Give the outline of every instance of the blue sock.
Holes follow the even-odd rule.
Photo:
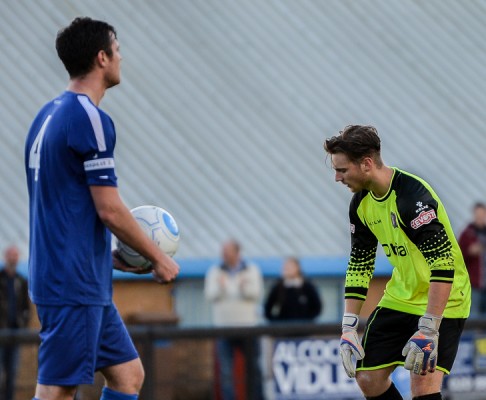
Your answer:
[[[101,400],[138,400],[138,394],[126,394],[118,392],[115,391],[107,387],[104,387],[102,391],[102,395],[100,399]]]

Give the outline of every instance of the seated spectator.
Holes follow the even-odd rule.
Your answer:
[[[275,321],[298,320],[313,320],[321,313],[322,305],[319,295],[314,285],[303,276],[299,260],[291,256],[284,262],[282,270],[282,278],[273,286],[265,303],[265,315],[268,320]]]

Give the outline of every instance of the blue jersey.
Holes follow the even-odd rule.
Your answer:
[[[35,119],[28,134],[25,150],[25,163],[30,203],[29,292],[33,302],[42,305],[107,305],[111,303],[112,288],[111,234],[98,217],[90,191],[90,185],[117,186],[113,154],[116,138],[114,125],[110,117],[94,105],[86,95],[65,92],[44,106]]]

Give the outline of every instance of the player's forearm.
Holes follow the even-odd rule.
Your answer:
[[[113,218],[103,222],[118,239],[149,260],[155,263],[160,257],[160,251],[157,247],[144,233],[125,205],[123,210],[122,207],[114,213]]]
[[[352,253],[359,252],[368,251],[372,253],[372,256],[365,258],[357,258],[351,254],[346,273],[345,284],[345,299],[364,301],[366,300],[368,290],[370,282],[374,273],[375,265],[375,253],[376,249],[368,250],[364,250],[354,249]]]
[[[350,313],[354,314],[359,315],[364,302],[364,301],[359,300],[355,299],[345,299],[344,310],[345,313]]]
[[[149,260],[154,263],[161,260],[164,255],[158,248],[144,233],[141,228],[119,196],[117,188],[112,187],[92,186],[90,188],[95,207],[99,216],[102,221],[118,239]]]
[[[442,316],[443,313],[449,298],[452,286],[450,283],[435,282],[431,282],[430,285],[429,292],[427,309],[427,313],[438,316]]]

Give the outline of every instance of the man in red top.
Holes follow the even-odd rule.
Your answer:
[[[482,203],[476,203],[473,208],[473,220],[464,230],[461,234],[458,241],[460,247],[469,273],[472,289],[472,298],[471,317],[477,317],[481,314],[486,313],[486,220],[486,204]]]

